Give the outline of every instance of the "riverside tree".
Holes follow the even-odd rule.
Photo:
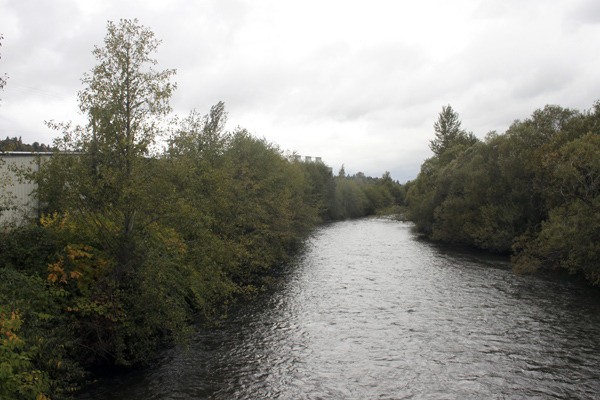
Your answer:
[[[418,176],[410,185],[407,197],[410,217],[415,223],[418,230],[434,240],[472,246],[497,252],[512,253],[515,270],[519,272],[531,272],[542,269],[562,269],[582,275],[593,285],[600,285],[600,268],[597,238],[600,234],[600,166],[598,155],[600,151],[600,106],[598,101],[590,111],[582,112],[553,105],[534,111],[529,119],[514,122],[504,134],[491,133],[482,141],[466,146],[459,140],[439,154],[425,161]],[[436,141],[440,146],[431,149],[442,149],[443,136],[438,135],[437,128],[444,126],[457,128],[456,118],[444,108],[436,128]],[[459,132],[452,128],[446,132]]]
[[[448,105],[442,107],[442,111],[438,114],[438,120],[434,123],[435,139],[430,141],[430,148],[436,156],[440,156],[444,152],[457,144],[471,145],[478,140],[475,137],[472,133],[468,133],[461,128],[461,122],[459,118],[459,114],[453,110],[452,106]]]
[[[110,201],[120,215],[121,242],[124,247],[120,251],[121,262],[127,264],[131,255],[131,239],[140,202],[136,189],[146,181],[143,163],[158,135],[161,120],[171,111],[169,101],[175,86],[169,79],[176,73],[173,69],[157,71],[153,68],[158,62],[152,57],[160,43],[149,29],[139,25],[137,20],[121,20],[119,24],[108,23],[108,31],[103,47],[96,47],[93,52],[98,63],[90,73],[84,75],[83,82],[87,87],[79,93],[80,110],[88,115],[88,129],[81,145],[81,150],[91,155],[91,165],[97,172],[94,183],[107,187],[100,201]]]
[[[160,43],[151,30],[139,24],[137,20],[121,20],[117,23],[108,22],[104,44],[92,50],[98,64],[82,78],[84,89],[78,93],[80,110],[87,118],[87,125],[73,127],[69,124],[49,123],[51,127],[61,130],[64,135],[54,142],[59,151],[42,169],[37,178],[40,200],[54,213],[42,220],[42,225],[62,240],[63,246],[48,267],[48,281],[69,293],[72,304],[65,306],[74,314],[84,362],[92,364],[115,363],[124,365],[145,361],[162,338],[182,332],[187,316],[187,305],[183,299],[184,282],[191,279],[186,265],[178,262],[183,250],[177,233],[156,221],[161,195],[152,177],[154,160],[149,156],[160,132],[162,122],[170,111],[169,100],[176,85],[170,81],[176,70],[157,70],[154,55]]]
[[[462,134],[461,123],[458,113],[455,112],[450,105],[442,106],[442,111],[439,113],[438,120],[434,123],[435,139],[430,141],[430,148],[436,155],[440,155],[450,144],[453,141]]]
[[[104,45],[95,47],[93,52],[98,64],[81,79],[86,87],[78,93],[80,111],[88,118],[87,127],[72,129],[67,125],[50,123],[52,127],[62,129],[65,134],[57,143],[59,150],[79,152],[86,155],[78,159],[85,171],[78,171],[76,176],[70,175],[68,185],[73,195],[66,197],[71,201],[70,208],[76,203],[76,210],[96,225],[103,225],[97,218],[98,212],[103,211],[111,213],[120,233],[109,245],[115,247],[119,260],[119,269],[123,271],[130,268],[134,249],[133,236],[139,212],[143,201],[140,197],[141,189],[147,182],[147,157],[156,140],[163,119],[171,110],[169,102],[172,93],[176,86],[170,80],[176,71],[172,69],[158,71],[154,68],[157,62],[153,57],[160,43],[151,30],[139,24],[137,20],[122,20],[117,24],[109,21]]]

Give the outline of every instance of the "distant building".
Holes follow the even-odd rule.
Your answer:
[[[39,208],[39,203],[33,192],[37,189],[37,185],[23,176],[23,172],[34,172],[39,170],[40,163],[50,158],[53,153],[11,152],[0,152],[0,227],[12,223],[19,225],[29,218],[33,218],[38,216]]]
[[[318,163],[322,163],[322,158],[320,157],[314,157],[314,161],[312,156],[304,156],[304,162],[311,163],[313,162]],[[303,156],[301,155],[296,154],[295,156],[294,154],[294,160],[297,161],[302,162],[303,158]]]

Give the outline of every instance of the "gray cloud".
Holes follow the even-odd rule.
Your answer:
[[[162,68],[176,68],[179,87],[171,102],[177,114],[186,115],[193,107],[203,112],[221,99],[227,103],[231,126],[241,125],[287,149],[322,157],[336,170],[344,162],[347,171],[379,176],[388,169],[397,180],[414,178],[422,161],[431,155],[427,144],[433,136],[433,124],[442,106],[450,103],[460,114],[465,128],[482,137],[490,130],[504,131],[514,119],[521,119],[548,103],[581,109],[590,107],[600,92],[600,55],[597,51],[597,39],[600,35],[600,9],[597,1],[490,0],[449,2],[430,0],[413,3],[372,0],[280,2],[275,0],[202,0],[198,1],[112,0],[91,3],[85,0],[6,0],[0,18],[0,32],[4,34],[0,71],[10,75],[0,106],[0,136],[20,134],[25,140],[49,142],[54,134],[43,126],[44,119],[77,120],[76,92],[81,89],[80,77],[93,67],[92,46],[102,44],[107,20],[136,17],[164,41],[157,56]]]
[[[549,94],[559,92],[569,85],[571,79],[575,75],[570,67],[565,65],[559,66],[551,64],[547,64],[531,71],[525,76],[518,81],[513,91],[514,96],[525,99],[545,97]]]
[[[588,24],[600,24],[600,2],[593,0],[586,0],[578,2],[569,14],[572,19],[575,24],[579,23]]]

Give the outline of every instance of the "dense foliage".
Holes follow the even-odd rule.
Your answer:
[[[408,184],[407,200],[410,216],[420,231],[435,240],[469,245],[497,252],[512,252],[515,269],[521,272],[530,272],[540,269],[565,269],[572,273],[581,273],[594,285],[600,285],[600,151],[600,103],[596,103],[591,110],[582,112],[557,106],[548,106],[535,112],[527,120],[514,122],[504,134],[489,133],[483,141],[469,139],[460,129],[452,136],[446,135],[437,128],[452,125],[445,122],[449,117],[456,126],[457,114],[445,108],[435,126],[436,137],[431,146],[435,156],[425,161],[417,178]]]
[[[160,347],[184,339],[195,320],[215,321],[235,299],[250,297],[264,286],[270,271],[288,260],[299,248],[316,223],[329,220],[364,216],[402,202],[403,188],[386,173],[382,178],[334,175],[326,164],[299,162],[292,155],[287,157],[278,147],[239,128],[231,132],[225,130],[226,114],[223,102],[214,106],[206,116],[194,111],[177,122],[166,122],[174,70],[155,71],[153,55],[159,43],[151,32],[136,21],[123,20],[119,24],[109,23],[105,45],[94,50],[98,65],[82,79],[86,86],[79,94],[80,109],[89,119],[85,127],[50,122],[62,135],[54,142],[58,152],[34,176],[45,216],[22,227],[4,227],[0,239],[0,395],[3,399],[64,398],[72,394],[95,367],[142,365],[151,361]],[[161,135],[167,144],[162,151],[155,146]]]
[[[31,152],[48,152],[52,151],[51,147],[42,143],[36,142],[31,144],[23,143],[21,137],[7,137],[0,141],[0,152],[18,151]]]

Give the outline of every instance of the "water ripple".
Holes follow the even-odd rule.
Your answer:
[[[339,399],[482,399],[553,399],[596,398],[600,392],[600,298],[597,290],[544,277],[520,277],[513,274],[506,260],[475,253],[455,251],[418,240],[411,231],[409,224],[380,219],[354,221],[332,224],[317,231],[304,255],[287,272],[274,290],[253,303],[242,306],[220,329],[201,330],[189,348],[175,349],[165,354],[164,361],[152,369],[114,380],[85,395],[82,399]]]

